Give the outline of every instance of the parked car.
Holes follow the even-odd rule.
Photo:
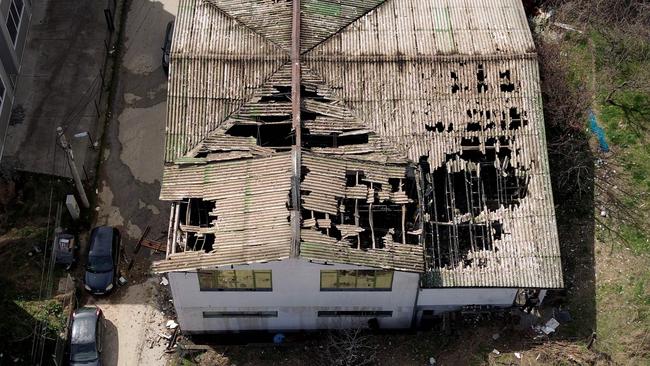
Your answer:
[[[172,39],[174,27],[174,21],[172,21],[167,24],[165,36],[163,45],[161,48],[163,52],[162,57],[162,66],[166,76],[168,76],[169,72],[170,56]]]
[[[113,289],[118,268],[121,239],[120,233],[116,228],[109,226],[101,226],[93,229],[91,233],[84,282],[85,289],[95,295],[100,295],[108,293]]]
[[[70,330],[69,360],[71,366],[101,366],[102,341],[105,329],[104,318],[100,308],[92,306],[88,306],[76,309],[72,316]]]
[[[61,264],[66,265],[68,269],[72,266],[76,259],[75,257],[76,243],[75,237],[73,235],[65,233],[61,233],[56,236],[55,242],[55,258],[56,264]]]

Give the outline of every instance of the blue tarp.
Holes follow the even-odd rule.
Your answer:
[[[598,124],[595,114],[590,109],[589,116],[590,128],[593,133],[597,137],[601,151],[605,152],[609,152],[609,146],[606,140],[605,136],[605,132],[603,128]]]

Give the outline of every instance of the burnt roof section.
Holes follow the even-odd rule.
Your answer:
[[[416,0],[356,1],[302,0],[302,70],[301,95],[302,155],[300,185],[301,234],[300,256],[316,262],[345,263],[423,273],[423,284],[430,287],[563,287],[562,272],[549,175],[537,64],[532,38],[521,3],[516,0]],[[212,171],[215,176],[227,175],[231,166],[269,159],[287,162],[287,168],[269,164],[262,174],[285,174],[292,161],[286,158],[296,138],[291,127],[291,69],[287,53],[291,45],[291,1],[213,0],[182,0],[172,50],[166,162],[170,164],[164,177],[161,198],[188,204],[214,182],[203,173],[192,174],[192,169]],[[228,249],[228,241],[208,240],[211,250],[175,252],[192,234],[175,225],[177,205],[170,221],[170,259],[154,264],[155,271],[179,270],[280,259],[290,251],[290,243],[273,254],[245,250],[253,241]],[[266,227],[261,235],[283,237],[291,206],[290,182],[268,197],[262,188],[242,197],[239,191],[219,192],[208,200],[217,204],[228,195],[275,207],[283,225]],[[221,208],[221,216],[241,217],[241,207]],[[248,228],[243,227],[238,236],[250,239]],[[203,188],[187,183],[200,180]],[[246,220],[257,220],[257,214],[250,214]]]

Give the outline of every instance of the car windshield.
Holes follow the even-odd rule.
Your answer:
[[[75,362],[86,362],[93,361],[98,359],[98,354],[94,343],[87,343],[85,344],[71,344],[71,360]]]
[[[113,267],[113,262],[111,256],[90,256],[88,261],[87,270],[90,272],[98,273],[99,272],[105,272],[112,271]]]

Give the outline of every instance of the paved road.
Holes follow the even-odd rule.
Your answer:
[[[150,238],[155,239],[161,236],[168,226],[169,204],[158,201],[163,167],[163,161],[167,82],[161,66],[161,50],[166,24],[174,18],[178,4],[177,0],[168,0],[164,2],[144,0],[133,0],[131,4],[126,22],[125,53],[117,84],[118,98],[113,114],[114,119],[107,130],[108,143],[104,152],[104,161],[100,170],[98,224],[107,224],[120,227],[126,240],[132,243],[139,238],[147,226],[152,226]]]
[[[160,183],[162,175],[163,161],[167,82],[161,66],[161,48],[167,23],[174,19],[178,6],[178,0],[151,1],[147,0],[132,0],[127,17],[125,39],[125,52],[117,84],[118,99],[113,112],[114,119],[107,130],[107,144],[101,169],[98,191],[98,225],[105,224],[116,226],[121,229],[126,253],[132,257],[132,248],[147,226],[151,227],[149,239],[162,238],[168,226],[169,204],[159,201]],[[108,299],[99,302],[110,324],[108,341],[106,345],[107,365],[165,365],[165,360],[158,345],[150,349],[152,334],[164,328],[164,316],[152,306],[158,280],[147,279],[150,260],[161,258],[161,254],[152,254],[144,247],[136,257],[135,268],[125,273],[130,282],[127,288],[122,288]]]
[[[44,0],[32,1],[33,11],[14,102],[14,111],[22,111],[23,117],[14,119],[14,123],[8,126],[3,162],[24,170],[70,177],[69,169],[60,149],[55,147],[56,127],[61,126],[67,127],[66,132],[75,149],[75,154],[80,161],[87,161],[86,167],[91,170],[97,157],[88,148],[88,141],[71,139],[72,135],[88,130],[95,137],[97,130],[97,117],[93,100],[97,98],[101,89],[100,70],[103,66],[105,58],[104,40],[109,36],[104,16],[105,0]],[[52,167],[52,155],[57,152],[56,164]]]

